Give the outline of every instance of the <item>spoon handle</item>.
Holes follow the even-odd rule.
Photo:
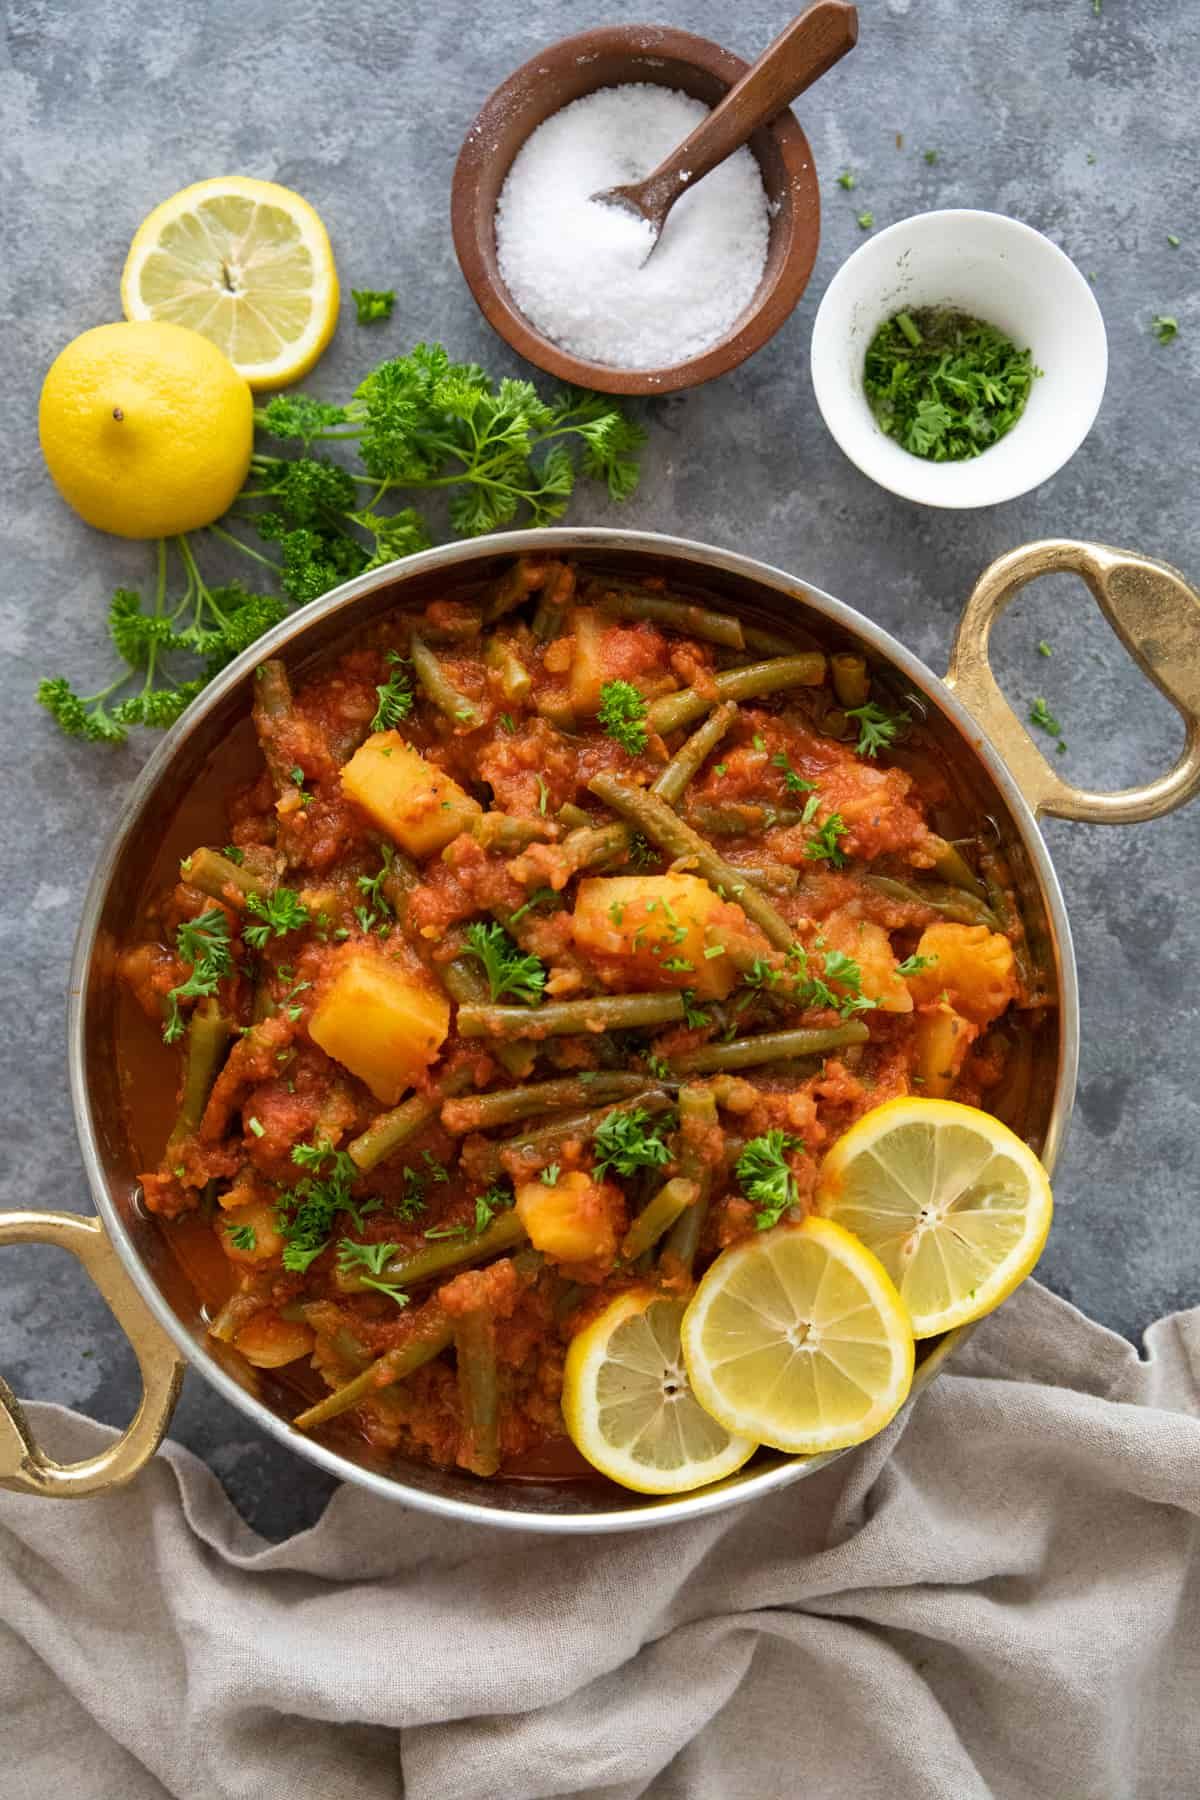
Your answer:
[[[841,0],[818,0],[784,29],[713,110],[640,186],[648,211],[664,210],[688,187],[703,177],[840,60],[857,43],[858,23],[856,7]]]

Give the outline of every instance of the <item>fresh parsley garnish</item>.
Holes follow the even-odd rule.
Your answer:
[[[309,913],[294,890],[280,886],[265,898],[252,892],[246,895],[246,906],[248,911],[264,923],[243,928],[243,938],[255,950],[263,950],[271,937],[279,937],[308,923]]]
[[[384,891],[384,884],[391,873],[395,858],[395,852],[391,845],[384,843],[380,846],[382,861],[381,867],[374,876],[359,875],[356,885],[364,896],[364,904],[355,909],[355,915],[364,931],[368,932],[383,921],[390,921],[394,916],[394,910]],[[386,935],[386,931],[381,930],[381,935]]]
[[[495,1004],[506,997],[523,1004],[534,1005],[540,1001],[546,981],[546,968],[536,956],[523,953],[499,923],[484,924],[478,922],[469,926],[466,933],[467,944],[465,953],[476,958],[482,965],[488,981],[491,1001]]]
[[[639,755],[646,749],[647,733],[644,721],[647,709],[646,702],[639,690],[631,683],[622,679],[614,679],[603,684],[601,689],[598,721],[608,735],[632,755]]]
[[[236,531],[216,523],[210,531],[229,552],[247,556],[262,573],[271,571],[281,593],[256,593],[236,582],[214,587],[205,582],[187,536],[171,540],[183,579],[174,580],[166,539],[157,544],[157,571],[149,599],[124,587],[113,594],[107,625],[122,667],[114,680],[83,695],[61,674],[40,682],[36,696],[65,733],[95,742],[122,742],[131,725],[161,728],[172,724],[216,673],[292,610],[364,571],[428,547],[432,539],[425,521],[411,505],[386,510],[398,490],[451,490],[450,527],[459,536],[473,536],[512,524],[547,525],[562,517],[579,472],[606,485],[612,499],[625,500],[638,485],[638,453],[646,435],[609,396],[569,388],[546,403],[529,381],[492,380],[474,363],[454,363],[441,345],[418,344],[409,355],[387,359],[366,376],[342,405],[294,392],[274,396],[255,412],[259,432],[284,442],[291,455],[272,454],[261,439],[235,512]],[[309,450],[328,438],[357,453],[354,472]],[[368,508],[361,504],[362,483],[373,494]]]
[[[841,172],[837,178],[838,185],[847,192],[853,191],[857,186],[857,178],[851,170],[846,169]]]
[[[245,1253],[254,1251],[257,1245],[257,1237],[255,1227],[250,1224],[246,1224],[226,1226],[226,1233],[232,1245],[238,1250]]]
[[[827,817],[816,834],[806,843],[804,853],[807,858],[813,860],[828,860],[833,867],[843,867],[847,859],[839,846],[839,840],[847,834],[848,829],[840,814],[834,813]]]
[[[936,956],[925,956],[914,953],[896,965],[896,973],[902,977],[907,977],[934,965],[937,961]]]
[[[1034,701],[1029,711],[1029,719],[1032,724],[1052,736],[1061,737],[1062,727],[1055,717],[1050,713],[1045,697],[1038,696]]]
[[[862,230],[869,230],[873,228],[875,222],[873,211],[867,210],[857,214],[857,223]]]
[[[1045,640],[1039,640],[1037,647],[1038,653],[1042,656],[1047,658],[1051,657],[1053,653],[1051,645]]]
[[[222,854],[237,866],[243,866],[245,859],[245,854],[243,850],[234,844],[227,844],[224,848]]]
[[[376,687],[378,705],[369,727],[373,733],[394,729],[411,715],[415,699],[406,661],[398,652],[390,651],[386,655],[391,670],[385,683]]]
[[[960,460],[978,455],[1008,432],[1023,413],[1037,371],[1028,350],[1020,350],[996,328],[955,311],[929,309],[900,313],[881,325],[867,349],[864,368],[864,388],[879,428],[913,454],[933,461]]]
[[[685,1025],[690,1029],[702,1028],[710,1024],[710,1014],[697,1003],[694,992],[690,989],[682,989],[679,994],[683,1004]]]
[[[595,1174],[600,1178],[610,1167],[618,1176],[631,1177],[641,1168],[661,1167],[671,1161],[671,1153],[662,1136],[664,1125],[661,1118],[654,1119],[643,1107],[625,1111],[615,1111],[607,1115],[596,1129],[593,1140]]]
[[[358,1272],[362,1286],[384,1294],[401,1307],[409,1305],[409,1296],[399,1285],[382,1280],[389,1259],[401,1248],[397,1244],[389,1242],[365,1244],[343,1237],[339,1241],[337,1259],[338,1268],[345,1273]]]
[[[771,765],[782,770],[784,786],[789,792],[814,792],[815,784],[801,777],[791,766],[787,753],[780,751],[771,756]]]
[[[307,1172],[292,1188],[279,1192],[276,1202],[276,1224],[285,1242],[282,1259],[285,1270],[303,1273],[330,1242],[334,1220],[339,1211],[346,1211],[360,1224],[362,1214],[379,1209],[380,1201],[371,1201],[357,1207],[350,1199],[350,1188],[360,1172],[348,1153],[334,1149],[326,1138],[311,1144],[296,1144],[291,1151],[292,1162]]]
[[[847,710],[846,717],[858,721],[859,735],[856,752],[874,758],[880,750],[889,748],[897,734],[909,721],[909,715],[905,711],[891,716],[874,702],[869,702],[861,707]]]
[[[557,1184],[561,1172],[559,1163],[550,1163],[541,1170],[539,1179],[544,1185],[553,1186]]]
[[[357,322],[361,325],[388,320],[392,314],[396,298],[395,290],[362,290],[352,289],[351,293],[356,309]]]
[[[166,996],[166,1020],[163,1031],[163,1039],[170,1044],[182,1036],[186,1026],[178,1006],[181,999],[209,997],[216,993],[220,980],[229,975],[233,969],[227,916],[221,908],[214,908],[193,919],[180,924],[175,935],[179,955],[191,965],[191,973],[187,980],[170,990]]]
[[[1162,344],[1167,344],[1177,336],[1179,329],[1177,318],[1169,315],[1156,315],[1152,323],[1152,329],[1158,341]]]
[[[744,1195],[756,1208],[755,1223],[759,1231],[774,1226],[786,1210],[795,1204],[798,1196],[794,1177],[785,1157],[788,1151],[804,1151],[804,1141],[778,1128],[747,1142],[737,1162],[735,1172]]]

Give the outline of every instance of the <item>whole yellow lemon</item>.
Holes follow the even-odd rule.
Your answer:
[[[92,526],[131,539],[177,535],[208,524],[225,512],[246,480],[253,443],[253,399],[248,385],[221,351],[198,333],[168,322],[116,322],[83,332],[62,351],[44,378],[39,407],[39,439],[51,476],[66,501]]]

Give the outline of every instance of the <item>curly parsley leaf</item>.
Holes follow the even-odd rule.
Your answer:
[[[226,1234],[234,1248],[245,1253],[253,1252],[257,1245],[257,1235],[254,1225],[246,1224],[226,1226]]]
[[[338,1243],[337,1266],[342,1273],[356,1274],[362,1287],[384,1294],[401,1307],[409,1305],[409,1295],[401,1286],[383,1279],[388,1261],[401,1247],[392,1242],[362,1243],[343,1237]]]
[[[611,1168],[617,1175],[628,1178],[643,1168],[662,1167],[671,1160],[671,1152],[663,1138],[665,1127],[662,1117],[654,1118],[642,1107],[626,1111],[612,1111],[600,1123],[593,1137],[594,1171],[598,1178]]]
[[[826,860],[834,867],[843,867],[846,861],[846,856],[839,846],[839,840],[847,834],[848,828],[840,814],[834,812],[824,820],[819,829],[806,844],[804,854],[809,860]]]
[[[176,943],[181,958],[191,964],[191,973],[187,980],[170,990],[166,996],[166,1020],[163,1031],[163,1039],[170,1044],[183,1035],[185,1026],[179,1007],[180,999],[210,997],[216,993],[220,980],[233,972],[228,918],[221,908],[213,908],[195,918],[181,923],[176,934]]]
[[[861,707],[847,710],[846,716],[858,722],[859,734],[856,750],[858,754],[874,758],[880,750],[888,749],[899,732],[909,721],[909,715],[903,711],[892,716],[872,701]]]
[[[537,957],[523,953],[499,923],[484,924],[477,922],[468,927],[466,953],[481,962],[488,981],[491,1001],[497,1003],[506,997],[523,1004],[534,1006],[541,1000],[546,978],[546,969]]]
[[[647,733],[645,722],[647,704],[640,692],[633,684],[622,679],[613,679],[601,686],[598,721],[609,737],[626,749],[630,755],[639,755],[646,749]]]
[[[279,937],[299,928],[309,922],[309,912],[300,900],[297,892],[285,887],[278,887],[267,898],[251,892],[246,895],[246,909],[264,923],[243,927],[243,938],[253,948],[261,951],[272,937]]]
[[[788,1152],[802,1152],[805,1146],[802,1140],[778,1128],[751,1140],[746,1144],[735,1166],[735,1173],[744,1195],[756,1208],[755,1225],[760,1231],[774,1226],[786,1210],[795,1204],[798,1197],[795,1180],[786,1158]]]
[[[392,314],[396,298],[395,290],[378,291],[352,289],[351,294],[355,304],[357,321],[360,325],[389,320]]]
[[[327,1248],[337,1214],[345,1210],[359,1226],[364,1213],[378,1209],[378,1200],[357,1207],[350,1198],[350,1188],[360,1172],[347,1152],[334,1150],[326,1138],[311,1144],[296,1144],[292,1150],[292,1161],[306,1172],[292,1189],[282,1190],[276,1198],[276,1224],[285,1241],[282,1256],[283,1267],[292,1272],[305,1272],[313,1261]]]

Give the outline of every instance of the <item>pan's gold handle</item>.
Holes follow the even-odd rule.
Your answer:
[[[1001,753],[1034,812],[1093,822],[1130,823],[1161,816],[1182,805],[1200,789],[1200,596],[1177,571],[1162,562],[1100,544],[1055,538],[1026,545],[998,559],[981,576],[964,609],[945,679]],[[1172,770],[1151,783],[1117,792],[1094,792],[1074,787],[1051,767],[1005,699],[989,666],[988,645],[991,628],[1020,589],[1037,576],[1060,571],[1078,572],[1131,656],[1181,715],[1187,732],[1184,751]]]
[[[16,1211],[0,1215],[0,1246],[24,1243],[56,1245],[69,1251],[82,1263],[130,1341],[138,1361],[143,1383],[142,1398],[131,1424],[117,1440],[95,1456],[66,1466],[53,1460],[37,1444],[23,1409],[7,1385],[0,1379],[0,1488],[55,1498],[85,1497],[127,1483],[153,1456],[167,1428],[182,1381],[184,1363],[137,1293],[100,1221],[69,1213]]]

